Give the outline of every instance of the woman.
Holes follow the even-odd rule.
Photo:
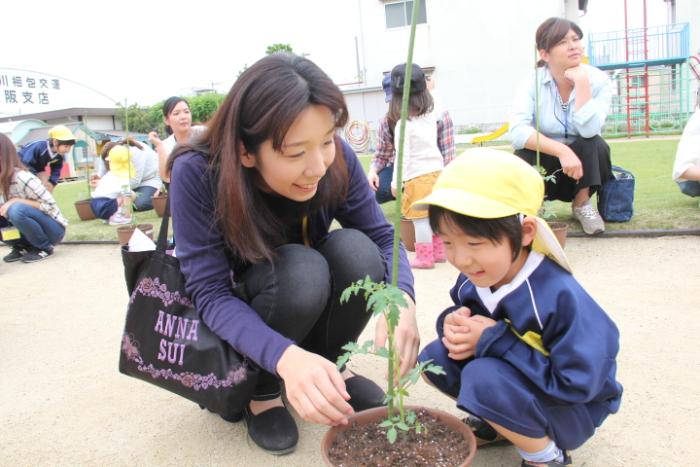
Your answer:
[[[539,26],[536,33],[536,46],[541,59],[533,76],[517,93],[510,119],[510,136],[516,154],[531,164],[536,164],[536,150],[539,143],[541,165],[548,175],[554,176],[546,182],[546,198],[572,202],[572,216],[580,222],[585,233],[589,235],[601,234],[604,230],[603,220],[591,203],[591,196],[612,176],[609,147],[600,135],[611,101],[611,84],[607,75],[596,68],[583,63],[582,31],[575,23],[563,18],[550,18]],[[539,118],[539,139],[536,130],[536,112]],[[535,107],[539,97],[539,108]]]
[[[53,246],[62,240],[68,222],[62,215],[52,195],[41,181],[26,169],[20,161],[12,141],[5,135],[0,133],[0,225],[4,242],[12,247],[11,252],[2,259],[6,262],[15,262],[20,260],[25,263],[37,262],[53,255]]]
[[[244,416],[250,437],[262,448],[276,455],[291,452],[296,446],[299,431],[281,399],[282,381],[289,402],[304,420],[330,425],[345,424],[350,413],[383,403],[384,392],[373,382],[346,369],[339,372],[333,363],[342,352],[341,347],[359,336],[370,317],[363,297],[355,297],[341,306],[339,295],[350,283],[368,276],[377,281],[390,281],[393,231],[376,203],[356,155],[335,134],[349,118],[343,95],[328,76],[309,60],[289,54],[268,55],[240,75],[203,135],[192,145],[178,148],[169,162],[173,224],[178,244],[177,250],[188,291],[204,322],[218,335],[263,369],[253,397],[243,414],[224,414],[232,422]],[[413,280],[404,250],[400,251],[399,287],[406,293],[409,306],[403,310],[397,334],[404,375],[415,363],[419,343],[413,296]],[[386,339],[386,322],[378,320],[374,343],[381,347]],[[335,218],[343,228],[328,232]]]
[[[149,140],[153,145],[158,155],[159,165],[159,173],[161,178],[164,182],[169,183],[169,175],[166,170],[167,161],[174,148],[178,144],[186,144],[192,136],[202,131],[204,127],[198,126],[192,126],[192,117],[188,103],[185,99],[176,96],[172,96],[165,101],[162,109],[166,131],[169,136],[165,140],[161,140],[157,132],[153,131],[149,133]]]

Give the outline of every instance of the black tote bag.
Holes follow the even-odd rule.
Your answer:
[[[122,253],[127,289],[130,296],[120,354],[119,371],[182,396],[214,412],[225,416],[242,411],[252,395],[259,371],[257,366],[239,354],[227,343],[214,334],[201,320],[185,291],[185,279],[181,272],[178,259],[166,253],[168,225],[170,214],[168,200],[162,222],[155,251],[129,252],[127,246],[122,247]]]

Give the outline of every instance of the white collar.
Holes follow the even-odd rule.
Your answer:
[[[518,272],[511,282],[503,285],[494,292],[488,287],[481,287],[475,286],[477,292],[479,297],[488,310],[492,315],[501,300],[507,295],[519,287],[531,275],[544,259],[544,255],[535,251],[531,251],[522,267]]]

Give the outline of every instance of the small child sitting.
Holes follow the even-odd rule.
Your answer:
[[[135,171],[129,162],[130,153],[128,147],[119,144],[111,149],[105,159],[109,166],[109,171],[97,181],[92,194],[91,207],[96,217],[107,220],[110,225],[119,225],[131,223],[130,197],[122,196],[123,187],[129,187],[129,180]]]
[[[461,272],[450,294],[455,305],[445,310],[437,320],[438,339],[427,345],[418,357],[419,361],[431,360],[445,369],[446,375],[425,374],[425,378],[442,392],[456,399],[458,407],[471,415],[464,421],[471,426],[480,444],[497,441],[514,444],[523,459],[521,466],[563,466],[572,463],[567,450],[575,449],[589,439],[610,413],[618,412],[623,388],[616,380],[616,357],[619,347],[619,333],[614,323],[573,277],[567,258],[548,226],[537,214],[544,195],[544,183],[535,169],[513,154],[486,148],[468,150],[444,169],[430,195],[414,203],[413,208],[428,209],[431,227],[444,241],[448,261]]]

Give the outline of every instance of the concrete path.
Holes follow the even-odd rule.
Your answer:
[[[117,362],[127,298],[117,246],[58,246],[55,256],[38,264],[0,264],[0,282],[4,290],[0,312],[0,466],[70,465],[111,466],[190,465],[243,466],[320,466],[319,442],[326,428],[300,422],[301,439],[296,453],[277,459],[262,452],[246,439],[243,424],[231,424],[170,393],[117,373]],[[580,281],[618,323],[622,337],[618,376],[625,388],[621,412],[609,418],[593,439],[573,454],[576,466],[650,467],[700,464],[700,352],[697,341],[700,334],[700,237],[668,237],[652,239],[569,239],[566,249]],[[434,318],[450,302],[447,293],[456,275],[450,265],[442,264],[432,271],[416,271],[420,326],[424,344],[434,338]],[[515,449],[504,447],[478,451],[474,467],[520,465]],[[434,406],[458,414],[451,401],[420,382],[412,391],[411,403]],[[352,368],[379,381],[384,373],[384,360],[366,358],[355,361]],[[0,246],[0,256],[9,250]]]

